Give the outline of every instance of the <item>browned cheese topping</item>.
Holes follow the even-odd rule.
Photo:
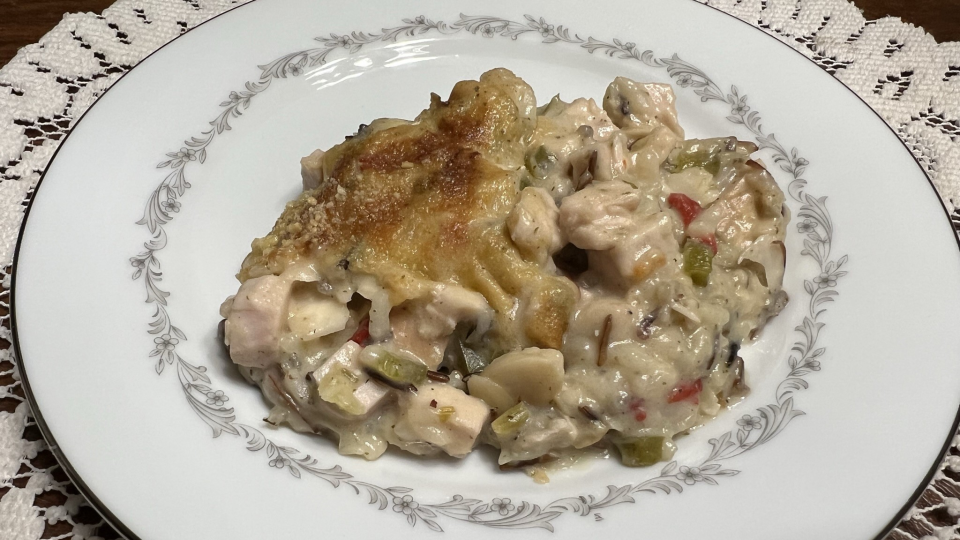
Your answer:
[[[322,159],[323,178],[319,186],[289,203],[269,235],[255,242],[239,276],[241,281],[261,275],[282,273],[290,264],[307,259],[317,262],[322,275],[335,266],[376,276],[389,293],[392,305],[427,295],[430,281],[455,284],[481,293],[495,311],[504,349],[528,345],[559,348],[576,296],[576,287],[567,279],[552,275],[522,254],[510,239],[504,223],[519,197],[525,146],[536,125],[535,112],[522,117],[515,88],[527,84],[506,71],[493,71],[474,81],[459,81],[446,102],[433,93],[430,106],[414,121],[378,120],[327,152]]]

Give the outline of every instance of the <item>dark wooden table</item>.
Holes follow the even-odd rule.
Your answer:
[[[38,41],[40,37],[57,24],[65,13],[89,11],[99,13],[115,0],[0,0],[0,66],[6,64],[20,47]],[[868,19],[875,19],[890,14],[898,16],[907,22],[923,27],[939,41],[960,41],[960,0],[855,0],[855,4],[862,9]]]

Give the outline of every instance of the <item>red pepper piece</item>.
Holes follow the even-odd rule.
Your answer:
[[[358,328],[355,333],[351,336],[350,340],[362,346],[366,342],[370,335],[369,330],[369,317],[364,317],[360,322]]]
[[[715,236],[713,233],[697,238],[696,239],[705,245],[711,248],[714,255],[716,255],[718,250],[717,241]]]
[[[700,204],[685,194],[679,193],[671,193],[667,199],[668,203],[680,214],[685,226],[689,226],[692,221],[701,213],[703,209]]]
[[[667,398],[667,403],[674,403],[686,400],[691,400],[695,404],[699,404],[699,395],[702,390],[702,381],[698,379],[694,381],[682,381],[674,388],[671,391]]]

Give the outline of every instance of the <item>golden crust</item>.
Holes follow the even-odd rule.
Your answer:
[[[376,121],[323,156],[323,177],[319,186],[289,203],[269,235],[255,241],[238,277],[243,281],[259,275],[279,274],[296,261],[312,261],[322,276],[333,267],[374,275],[390,295],[394,306],[423,294],[430,282],[455,283],[481,293],[495,310],[505,347],[520,346],[530,343],[558,348],[575,299],[574,284],[543,271],[538,264],[523,257],[510,239],[503,222],[519,198],[520,171],[526,146],[534,127],[521,110],[525,94],[533,104],[533,94],[528,85],[505,69],[485,73],[479,80],[457,82],[447,102],[433,94],[430,106],[414,122]],[[518,304],[529,304],[527,316],[548,322],[526,324],[525,338],[516,318]]]

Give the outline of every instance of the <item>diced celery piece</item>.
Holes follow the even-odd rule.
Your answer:
[[[707,286],[709,282],[709,276],[712,269],[713,254],[711,249],[706,245],[698,241],[688,240],[685,245],[683,251],[683,269],[686,274],[690,276],[694,284],[701,287]]]
[[[662,459],[664,436],[646,436],[644,437],[630,438],[616,443],[621,456],[622,463],[627,466],[634,467],[644,467],[654,465]]]
[[[676,173],[691,167],[698,167],[705,168],[709,166],[713,161],[714,156],[706,152],[690,152],[688,153],[680,153],[673,164],[673,168],[672,172]]]
[[[446,422],[452,418],[455,415],[456,411],[455,407],[451,406],[443,406],[438,409],[438,416],[441,422]]]
[[[426,380],[428,368],[425,364],[384,351],[379,356],[376,363],[376,369],[379,373],[395,382],[413,384],[421,384]]]
[[[676,173],[690,167],[700,167],[705,169],[713,175],[719,170],[719,164],[717,160],[718,155],[735,145],[736,140],[731,138],[716,138],[714,139],[690,139],[683,142],[681,147],[677,153],[671,160],[673,167],[672,172]]]
[[[530,413],[525,404],[521,402],[509,409],[492,422],[491,426],[494,432],[498,435],[506,435],[514,432],[520,429],[526,422],[529,419]]]

